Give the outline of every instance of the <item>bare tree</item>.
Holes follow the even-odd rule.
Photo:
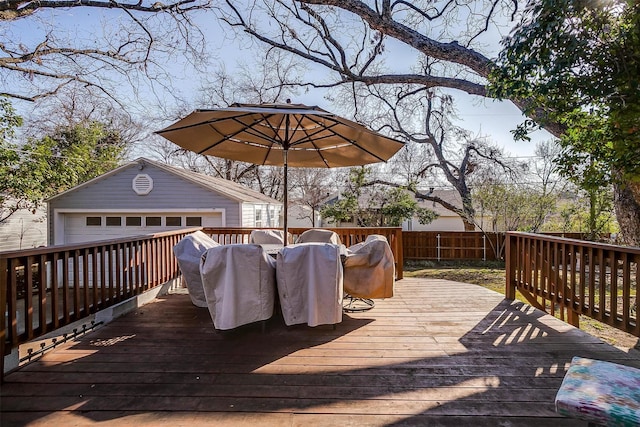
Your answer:
[[[556,213],[558,199],[566,187],[568,182],[560,177],[556,161],[560,152],[560,146],[553,140],[548,140],[537,144],[535,152],[536,156],[529,159],[517,173],[510,175],[490,173],[485,173],[476,178],[473,190],[475,207],[481,211],[481,218],[489,218],[489,224],[483,224],[481,228],[488,231],[503,231],[516,230],[532,232],[538,232],[549,220],[552,215]]]
[[[335,184],[336,180],[332,173],[329,169],[311,168],[294,168],[289,171],[289,176],[294,185],[289,189],[293,196],[289,198],[296,204],[308,208],[298,219],[308,219],[312,227],[317,227],[316,218],[322,203],[326,201],[331,194],[335,194],[336,188]]]
[[[127,105],[116,90],[120,85],[128,84],[134,94],[149,81],[165,87],[171,83],[165,66],[176,52],[190,59],[194,64],[205,57],[203,36],[192,21],[193,12],[210,9],[210,0],[181,0],[165,3],[149,0],[126,2],[111,0],[35,1],[9,0],[0,3],[0,21],[4,23],[0,35],[0,95],[18,100],[35,101],[70,90],[75,93],[82,91],[93,96],[103,96],[123,108]],[[77,20],[75,31],[58,23],[70,8],[78,9],[83,8],[90,11],[89,19]],[[89,27],[81,29],[84,22]]]
[[[252,59],[239,62],[231,73],[223,67],[202,79],[200,95],[195,103],[197,108],[221,108],[237,103],[277,103],[296,96],[299,90],[299,84],[304,68],[289,55],[274,49],[261,50],[256,48]],[[195,171],[219,177],[243,184],[275,199],[283,199],[283,172],[281,167],[264,166],[201,155],[183,150],[161,138],[152,144],[154,152],[161,158],[170,163]],[[183,107],[169,114],[177,118],[188,113],[192,107],[187,110]],[[294,177],[291,186],[295,185]]]
[[[435,88],[458,90],[483,97],[488,96],[486,83],[494,63],[482,53],[490,29],[499,21],[509,21],[517,10],[518,2],[494,1],[435,2],[431,1],[407,2],[376,1],[372,4],[359,1],[253,1],[248,11],[233,1],[227,0],[229,8],[222,17],[232,26],[238,28],[270,46],[303,58],[315,66],[328,70],[323,81],[315,80],[306,84],[313,87],[338,87],[342,89],[331,100],[354,112],[355,118],[381,131],[391,133],[415,144],[404,155],[412,157],[412,170],[403,169],[403,184],[396,178],[388,181],[390,185],[404,185],[415,191],[416,197],[436,202],[460,216],[467,230],[475,229],[474,211],[468,177],[482,164],[508,171],[512,167],[499,159],[501,152],[486,141],[452,124],[453,102],[451,95]],[[442,181],[455,188],[463,202],[457,206],[431,192],[418,191],[418,188],[429,188]],[[399,63],[392,55],[401,47],[398,42],[413,48],[416,62]],[[260,24],[266,21],[277,24],[268,27]]]
[[[416,198],[434,202],[460,216],[466,230],[475,230],[477,225],[474,205],[472,199],[471,182],[482,170],[499,168],[502,174],[514,174],[517,167],[502,159],[503,153],[484,138],[473,134],[453,124],[451,120],[456,116],[452,97],[447,95],[439,95],[433,90],[407,85],[398,85],[393,88],[367,88],[368,106],[378,117],[371,117],[369,121],[404,137],[413,147],[409,148],[413,164],[406,171],[408,180],[403,183],[396,181],[388,185],[402,185],[414,192]],[[458,205],[442,197],[432,190],[425,192],[425,188],[433,189],[444,184],[454,187],[462,202]],[[364,117],[367,113],[361,109],[360,115]],[[417,145],[423,150],[416,150]]]
[[[228,8],[220,11],[222,19],[231,26],[273,47],[292,53],[330,72],[323,82],[314,81],[307,84],[316,87],[331,87],[345,84],[382,85],[412,84],[427,88],[449,88],[484,97],[489,96],[487,85],[494,63],[491,59],[498,51],[497,34],[508,32],[514,25],[522,0],[477,0],[451,1],[445,0],[399,1],[379,0],[372,2],[349,0],[252,0],[247,7],[245,2],[226,0]],[[411,48],[419,65],[405,59],[400,63],[394,55],[396,50]],[[558,134],[563,130],[559,125],[549,124],[546,129]],[[529,100],[512,100],[519,107],[528,106]],[[421,70],[419,63],[427,60],[433,65]]]

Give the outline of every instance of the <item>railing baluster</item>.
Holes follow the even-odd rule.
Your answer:
[[[83,268],[82,277],[82,292],[83,300],[82,317],[87,316],[90,311],[90,298],[89,293],[90,289],[89,282],[89,273],[90,249],[88,248],[84,250],[82,258],[82,264]]]
[[[101,293],[101,298],[100,307],[101,309],[108,306],[109,303],[111,302],[110,289],[107,282],[107,275],[106,270],[108,269],[107,265],[108,261],[107,256],[107,246],[102,245],[104,246],[100,246],[97,265],[100,271],[99,277]]]
[[[51,312],[52,326],[51,324],[53,330],[59,328],[60,324],[60,294],[59,296],[60,283],[58,273],[59,275],[59,270],[58,265],[60,261],[59,252],[55,252],[52,254],[51,269]]]
[[[39,281],[38,286],[38,304],[39,316],[38,333],[43,334],[47,332],[47,286],[46,263],[46,254],[41,254],[37,263],[38,269],[38,277]]]
[[[62,306],[64,318],[64,324],[70,323],[69,289],[70,285],[69,280],[69,264],[70,260],[69,255],[69,251],[63,251],[62,278],[62,296],[63,300],[62,302]]]
[[[606,253],[602,248],[598,249],[599,271],[599,305],[598,303],[599,311],[599,320],[607,324],[606,309],[606,280],[607,264]]]
[[[33,329],[33,313],[34,309],[33,304],[33,271],[32,269],[33,259],[32,255],[25,258],[24,265],[25,295],[23,301],[24,301],[25,313],[24,321],[25,335],[27,340],[34,338]]]
[[[90,289],[92,292],[91,298],[92,302],[91,307],[91,312],[96,312],[100,303],[102,302],[101,288],[98,282],[98,266],[99,248],[92,248],[89,258],[91,269]]]

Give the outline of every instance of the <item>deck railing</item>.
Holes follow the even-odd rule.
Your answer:
[[[579,316],[584,315],[636,336],[640,336],[640,325],[637,318],[640,305],[638,298],[638,284],[640,280],[640,248],[634,248],[526,233],[508,232],[506,254],[506,295],[508,299],[515,299],[517,290],[534,306],[558,317],[575,326],[579,326]]]
[[[343,244],[348,247],[366,240],[367,236],[375,234],[386,236],[394,256],[396,271],[396,277],[398,280],[403,278],[403,230],[399,227],[340,227],[338,228],[323,228],[330,230],[335,231],[339,236]],[[217,228],[207,227],[202,230],[221,244],[242,243],[248,243],[251,232],[255,228],[239,228],[219,227]],[[300,234],[311,228],[297,227],[292,227],[288,229],[292,236],[294,241]]]
[[[99,311],[179,277],[179,269],[171,248],[183,237],[194,230],[182,230],[130,238],[125,238],[73,245],[53,246],[35,249],[0,253],[0,307],[4,311],[0,317],[0,359],[3,366],[0,375],[4,372],[4,357],[21,344],[79,320]]]

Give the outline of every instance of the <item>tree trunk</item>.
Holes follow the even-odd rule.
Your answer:
[[[617,220],[620,227],[620,240],[623,244],[635,246],[640,246],[640,182],[617,182],[614,185],[614,202]]]
[[[475,231],[476,229],[476,227],[474,223],[467,220],[463,218],[464,230],[467,231]]]

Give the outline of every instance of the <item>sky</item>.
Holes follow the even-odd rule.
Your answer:
[[[510,131],[523,121],[523,116],[517,108],[509,102],[501,102],[467,95],[455,90],[456,106],[459,118],[459,125],[477,135],[486,137],[505,150],[510,156],[526,158],[533,155],[536,142],[550,139],[551,135],[541,130],[532,136],[532,142],[514,142]],[[82,37],[90,33],[93,27],[109,25],[109,11],[97,13],[89,8],[71,8],[66,11],[58,11],[54,14],[40,13],[36,20],[20,20],[11,24],[10,33],[7,29],[8,23],[4,24],[4,37],[18,37],[27,41],[41,33],[34,31],[34,23],[43,28],[54,22],[57,29],[63,28],[66,35]],[[223,34],[224,28],[216,23],[212,24],[212,17],[204,18],[195,21],[201,23],[201,28],[207,35],[209,47],[218,63],[223,64],[227,70],[232,70],[237,61],[245,59],[252,54],[246,50],[247,44],[232,40]],[[174,82],[185,100],[195,100],[198,96],[199,85],[196,79],[191,78],[188,68],[177,60],[170,68]],[[319,106],[331,111],[332,107],[320,91],[313,91],[301,94],[294,102]],[[415,53],[409,49],[395,48],[391,45],[394,50],[391,59],[398,64],[414,63],[416,58]],[[27,112],[30,106],[17,104],[18,113]],[[146,110],[146,106],[140,106],[142,111]]]

